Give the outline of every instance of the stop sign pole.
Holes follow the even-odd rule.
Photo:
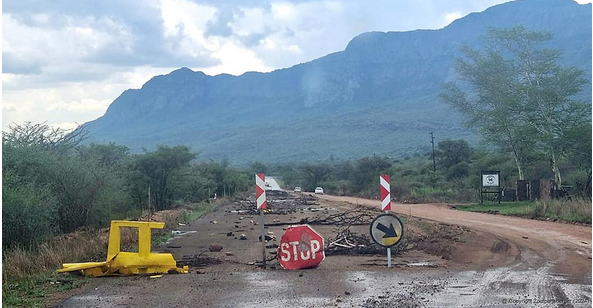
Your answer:
[[[265,228],[265,220],[264,211],[267,207],[267,204],[265,190],[265,177],[264,173],[260,173],[255,175],[256,189],[256,204],[257,208],[260,212],[261,222],[260,221],[261,229],[262,253],[262,266],[265,270],[266,266]]]
[[[389,213],[389,210],[391,210],[390,184],[390,176],[388,175],[381,175],[380,178],[381,201],[381,205],[382,211],[385,211],[385,213]],[[391,268],[391,249],[389,246],[387,249],[388,268]]]

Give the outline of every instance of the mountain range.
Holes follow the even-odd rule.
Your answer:
[[[151,149],[160,144],[191,146],[201,159],[228,160],[234,163],[306,161],[355,158],[372,155],[399,156],[427,152],[430,147],[430,131],[434,132],[437,141],[449,138],[464,138],[475,144],[479,137],[462,125],[462,116],[438,99],[443,83],[456,80],[457,76],[453,66],[462,45],[478,48],[489,27],[510,27],[521,25],[531,30],[544,30],[555,35],[548,47],[564,49],[562,64],[583,69],[591,81],[592,4],[580,5],[570,0],[521,0],[494,6],[480,13],[473,13],[455,21],[442,29],[399,32],[370,32],[361,34],[352,39],[343,51],[333,53],[315,60],[267,73],[250,72],[237,76],[224,74],[212,76],[183,67],[168,74],[154,77],[140,88],[126,90],[109,107],[104,116],[83,125],[90,134],[89,142],[113,142],[128,146],[133,151]],[[590,82],[583,93],[592,93]]]

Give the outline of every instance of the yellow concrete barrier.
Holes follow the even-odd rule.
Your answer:
[[[106,262],[68,263],[64,263],[62,269],[57,270],[57,272],[74,272],[79,271],[84,275],[93,277],[115,275],[152,274],[169,273],[188,273],[188,267],[178,268],[172,254],[168,253],[151,253],[151,229],[162,229],[165,224],[161,222],[151,222],[127,221],[113,220],[111,224],[109,239],[107,258]],[[138,252],[120,252],[121,243],[120,228],[127,227],[138,228],[139,241],[138,244]]]

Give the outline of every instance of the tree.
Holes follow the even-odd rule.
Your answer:
[[[367,191],[378,192],[377,187],[380,175],[388,172],[392,165],[390,161],[386,158],[373,156],[374,157],[366,157],[356,161],[351,179],[356,191]]]
[[[561,141],[563,148],[567,150],[567,159],[577,167],[585,172],[585,179],[579,186],[580,190],[579,195],[591,197],[592,165],[591,166],[592,156],[592,127],[590,123],[587,123],[580,126],[576,126],[572,129],[566,131]]]
[[[436,154],[439,164],[443,165],[447,169],[461,162],[467,162],[471,159],[472,151],[468,143],[464,139],[454,140],[448,139],[438,143]]]
[[[35,147],[41,150],[47,150],[55,152],[64,153],[80,144],[87,137],[87,132],[83,128],[79,128],[71,132],[58,128],[51,127],[44,123],[34,124],[30,122],[26,122],[21,125],[14,124],[9,126],[9,130],[2,133],[3,143],[18,148],[31,147]]]
[[[323,181],[328,177],[331,172],[331,168],[327,165],[323,164],[308,164],[301,167],[303,173],[305,178],[305,183],[304,188],[307,190],[312,190],[319,185],[319,183]]]
[[[557,64],[561,55],[561,51],[544,48],[545,44],[552,39],[551,34],[543,32],[532,32],[520,26],[509,29],[490,29],[486,41],[486,47],[482,52],[466,47],[461,50],[465,57],[457,60],[456,69],[462,79],[472,91],[471,96],[454,84],[447,84],[441,95],[442,99],[466,115],[466,125],[477,128],[485,139],[512,152],[520,179],[524,179],[524,165],[529,155],[538,150],[549,158],[557,183],[561,186],[561,176],[557,161],[568,152],[562,146],[562,140],[566,132],[583,123],[589,121],[590,104],[574,99],[586,82],[582,71],[575,68],[564,68]]]
[[[189,147],[185,146],[177,146],[171,147],[162,145],[152,152],[147,151],[142,155],[137,156],[133,164],[133,168],[136,172],[135,178],[141,181],[140,186],[136,186],[136,198],[142,198],[137,195],[145,195],[150,185],[151,195],[155,205],[154,209],[159,210],[169,208],[173,200],[173,190],[172,183],[178,171],[184,167],[189,167],[191,161],[196,158],[197,154],[191,152]]]

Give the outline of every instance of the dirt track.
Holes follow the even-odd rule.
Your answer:
[[[453,227],[426,222],[430,220],[466,227],[474,231],[461,232],[463,240],[427,239],[437,243],[444,242],[454,248],[449,259],[419,250],[408,251],[394,258],[395,268],[386,269],[384,255],[366,256],[329,256],[317,269],[298,271],[284,271],[276,264],[264,271],[251,263],[261,258],[261,247],[257,240],[259,216],[230,212],[237,207],[230,202],[181,230],[190,232],[175,239],[163,248],[173,253],[178,261],[183,255],[200,254],[219,259],[223,263],[192,270],[188,275],[166,275],[155,280],[145,277],[116,277],[97,279],[88,287],[62,303],[60,307],[101,307],[124,306],[181,307],[315,307],[323,306],[357,307],[475,307],[507,307],[528,306],[591,307],[591,227],[457,211],[440,205],[394,205],[395,212],[420,218],[420,224],[427,224],[438,229],[457,230]],[[378,207],[378,201],[325,195],[321,197],[322,212],[304,209],[288,215],[265,215],[268,222],[300,219],[351,208],[356,204]],[[327,239],[336,230],[331,226],[314,226]],[[221,252],[205,252],[214,241],[226,248]],[[281,226],[266,229],[279,237],[283,233]],[[246,234],[247,240],[236,239],[240,233]],[[408,218],[409,227],[417,220]],[[233,236],[227,236],[230,229]]]
[[[522,249],[537,254],[539,258],[532,260],[536,262],[541,261],[546,266],[552,266],[555,271],[576,279],[581,282],[591,282],[592,230],[590,226],[534,220],[512,217],[454,210],[446,205],[424,204],[394,204],[391,210],[400,214],[423,218],[448,224],[463,226],[488,233],[513,243]],[[344,202],[367,206],[376,207],[379,201],[359,198],[323,195],[317,197],[332,202]]]

